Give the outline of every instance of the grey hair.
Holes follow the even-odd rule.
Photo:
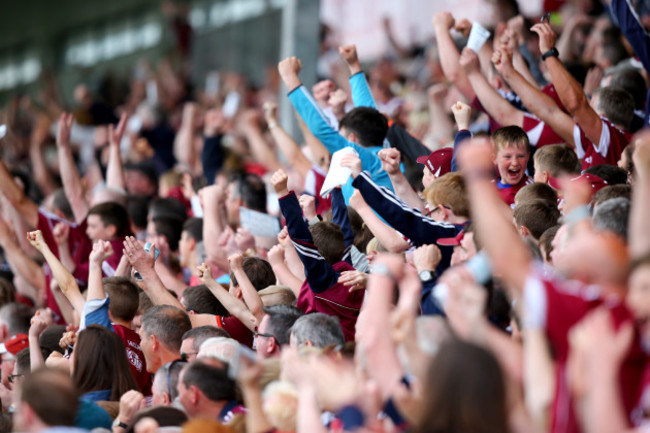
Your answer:
[[[602,231],[609,231],[618,235],[627,241],[628,227],[628,223],[631,201],[625,198],[619,197],[617,198],[612,198],[598,204],[595,208],[592,218],[592,223],[595,230]]]
[[[188,315],[182,310],[176,307],[169,305],[159,305],[150,308],[144,315],[142,321],[142,329],[147,336],[154,335],[166,347],[171,350],[180,351],[183,336],[192,326]]]
[[[330,345],[341,345],[345,343],[344,335],[338,317],[328,315],[321,313],[313,313],[302,316],[298,319],[291,328],[291,332],[298,347],[304,346],[309,341],[314,347],[323,348]]]

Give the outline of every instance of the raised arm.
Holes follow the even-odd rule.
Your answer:
[[[41,253],[51,269],[54,278],[57,282],[62,292],[77,312],[82,313],[85,301],[80,291],[78,284],[73,276],[63,265],[59,260],[52,252],[43,239],[41,231],[37,230],[27,234],[27,238],[31,245]]]
[[[303,153],[299,145],[295,141],[282,127],[278,122],[277,113],[277,103],[266,101],[263,106],[265,119],[268,125],[271,136],[281,152],[287,160],[288,164],[292,167],[304,178],[311,169],[311,163]]]
[[[470,48],[466,47],[463,50],[459,61],[466,73],[469,81],[481,104],[488,114],[500,124],[504,126],[510,125],[523,126],[523,121],[524,113],[513,106],[498,93],[490,84],[481,71],[478,56]]]
[[[130,236],[125,238],[123,244],[124,248],[123,252],[126,257],[133,268],[139,272],[143,279],[144,283],[144,289],[154,305],[171,305],[179,308],[185,310],[184,306],[166,289],[154,268],[155,258],[155,245],[151,248],[148,254],[143,247],[134,237]]]
[[[304,270],[300,278],[290,270],[285,259],[286,250],[281,245],[275,245],[268,251],[268,259],[277,278],[279,283],[289,287],[297,298],[298,298],[302,284],[304,280]]]
[[[225,227],[225,222],[222,217],[221,208],[225,206],[226,194],[223,188],[219,185],[211,185],[200,190],[198,195],[202,198],[204,215],[203,218],[203,239],[209,239],[214,240],[219,239]],[[226,254],[216,241],[204,243],[206,255],[211,260],[216,261],[221,260],[226,258]]]
[[[333,286],[338,281],[338,275],[331,265],[325,261],[314,244],[312,236],[307,223],[303,218],[298,200],[294,193],[290,193],[287,188],[288,177],[284,171],[279,170],[271,177],[271,182],[279,198],[281,212],[285,218],[289,235],[295,248],[299,255],[305,269],[305,274],[311,290],[316,293],[322,292]]]
[[[231,270],[232,270],[241,290],[243,299],[249,313],[253,315],[255,319],[255,326],[258,326],[264,316],[263,305],[262,301],[257,291],[244,271],[243,264],[243,255],[238,253],[232,255],[228,258]],[[246,323],[243,320],[242,323]]]
[[[488,140],[475,140],[470,145],[464,146],[459,150],[458,161],[466,182],[469,195],[472,221],[478,231],[478,235],[492,262],[496,274],[500,275],[509,287],[515,288],[516,294],[521,294],[530,270],[532,259],[527,247],[519,236],[511,221],[506,218],[503,209],[503,202],[500,198],[492,181],[493,176],[492,149]]]
[[[258,113],[255,109],[250,109],[245,111],[241,114],[238,126],[243,133],[247,140],[254,158],[266,167],[270,171],[274,171],[278,169],[282,166],[279,161],[275,152],[268,144],[260,127],[260,121]]]
[[[216,175],[221,168],[225,159],[225,153],[222,144],[222,140],[223,136],[222,131],[224,120],[222,112],[216,109],[210,109],[205,113],[204,128],[204,138],[203,151],[201,156],[203,172],[209,186],[215,182]]]
[[[106,176],[106,182],[107,186],[121,191],[126,191],[124,171],[121,156],[120,146],[128,118],[128,116],[123,113],[116,128],[112,124],[108,124],[109,151],[109,158]]]
[[[191,173],[195,173],[198,157],[195,144],[197,118],[198,116],[198,105],[194,102],[186,102],[183,107],[181,124],[174,141],[174,154],[178,162],[181,166],[183,170],[187,170]]]
[[[401,154],[397,148],[387,148],[377,152],[382,163],[382,167],[388,174],[394,189],[396,195],[410,207],[419,209],[421,212],[425,212],[425,205],[408,181],[400,169]]]
[[[232,295],[226,289],[216,282],[212,276],[210,267],[204,263],[198,267],[198,275],[202,283],[206,285],[210,291],[219,301],[230,314],[238,319],[248,328],[252,331],[255,331],[259,321],[251,311],[247,307],[243,301]]]
[[[376,105],[367,82],[359,61],[355,45],[348,45],[339,47],[339,53],[348,66],[350,74],[349,80],[353,103],[355,107],[365,106],[367,107],[376,108]]]
[[[634,142],[635,150],[633,157],[635,168],[635,177],[632,200],[632,205],[629,222],[630,226],[628,232],[630,235],[628,239],[631,256],[632,259],[638,259],[650,253],[650,228],[648,224],[650,217],[650,132],[646,131],[638,135]]]
[[[453,40],[449,32],[454,25],[454,17],[448,12],[438,12],[433,17],[433,23],[441,66],[446,78],[453,83],[465,98],[471,102],[475,96],[474,90],[459,63],[460,56]]]
[[[545,63],[551,75],[554,86],[561,101],[569,113],[584,132],[587,138],[593,143],[599,143],[602,131],[602,121],[599,115],[591,106],[580,84],[567,70],[559,59],[554,56],[546,57]],[[549,24],[545,23],[538,23],[531,28],[532,31],[538,34],[540,51],[545,54],[550,50],[555,47],[556,36]]]
[[[106,296],[103,284],[102,263],[109,258],[114,253],[110,242],[100,240],[94,243],[92,252],[90,253],[89,260],[89,272],[88,289],[86,301],[97,300],[104,300]]]
[[[13,272],[19,275],[31,286],[37,288],[41,291],[45,289],[45,276],[42,266],[40,266],[26,254],[17,242],[9,227],[0,216],[0,245],[4,251],[4,256]],[[38,299],[38,292],[26,294],[34,299]]]
[[[84,192],[80,177],[74,160],[70,143],[70,132],[73,124],[74,118],[72,114],[62,114],[58,123],[57,140],[58,156],[63,186],[64,190],[72,209],[76,222],[80,223],[86,218],[89,208],[89,206],[84,196]]]
[[[520,98],[529,111],[549,125],[570,146],[575,147],[573,135],[573,131],[575,123],[572,118],[558,107],[554,100],[532,84],[521,75],[513,66],[511,55],[504,49],[495,51],[492,61],[497,70],[512,89]]]
[[[32,227],[36,227],[38,223],[38,205],[29,199],[24,192],[14,180],[4,163],[5,162],[0,161],[0,190],[2,193],[20,214],[25,221]]]

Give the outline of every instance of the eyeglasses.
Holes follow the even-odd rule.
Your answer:
[[[271,338],[275,340],[276,344],[278,343],[277,338],[273,335],[272,334],[260,333],[256,331],[253,331],[253,334],[254,338],[264,337],[269,338]]]
[[[13,375],[7,375],[9,383],[15,383],[16,379],[25,375],[23,374],[17,374]]]
[[[181,359],[182,360],[176,360],[171,362],[162,367],[166,369],[166,374],[168,393],[170,401],[173,401],[171,385],[171,372],[174,365],[181,363],[185,364],[185,361]]]
[[[194,356],[198,354],[198,352],[182,352],[180,353],[181,357],[181,361],[188,362],[190,362],[189,358],[190,356]]]

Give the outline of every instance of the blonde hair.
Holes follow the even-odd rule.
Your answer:
[[[298,391],[292,383],[284,381],[273,381],[263,390],[263,410],[269,421],[274,428],[281,431],[296,431],[296,416],[298,409]]]
[[[469,218],[470,214],[469,207],[469,202],[464,179],[459,172],[452,172],[444,175],[434,180],[424,191],[424,195],[430,205],[434,206],[443,205],[451,209],[454,215]]]

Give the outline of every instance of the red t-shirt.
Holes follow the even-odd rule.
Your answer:
[[[565,140],[560,137],[552,128],[543,121],[533,115],[528,113],[524,113],[522,129],[526,132],[531,146],[538,148],[552,144],[560,144],[565,143]]]
[[[306,193],[315,197],[316,201],[316,210],[317,214],[322,214],[331,209],[331,196],[326,199],[320,196],[320,192],[324,183],[327,173],[317,165],[313,165],[311,170],[308,173],[305,179],[304,188]]]
[[[500,182],[500,178],[494,180],[498,193],[501,198],[508,206],[513,207],[515,202],[515,196],[520,189],[529,184],[534,182],[532,178],[528,176],[524,176],[518,184],[514,185],[504,184]]]
[[[145,358],[140,345],[140,336],[133,330],[117,324],[112,324],[114,331],[124,343],[131,371],[142,393],[146,396],[151,395],[152,375],[147,372]]]
[[[222,316],[216,316],[217,326],[227,331],[231,337],[246,347],[253,348],[253,332],[245,326],[240,320],[233,316],[226,317]]]
[[[616,166],[624,149],[631,139],[631,134],[621,130],[614,126],[606,118],[602,118],[602,130],[599,143],[597,144],[592,143],[586,136],[583,130],[576,123],[573,133],[576,149],[577,156],[582,160],[582,171],[596,165],[607,164]]]
[[[356,323],[363,301],[365,291],[358,291],[350,292],[349,287],[345,286],[341,283],[337,283],[323,292],[316,293],[311,290],[306,279],[301,287],[296,306],[307,314],[314,312],[318,312],[338,317],[345,337],[345,341],[354,341]],[[344,261],[341,261],[333,265],[334,270],[339,273],[344,271],[355,270],[350,264]]]
[[[576,433],[580,431],[566,375],[566,365],[569,352],[568,334],[571,328],[583,319],[586,314],[602,305],[609,309],[616,328],[620,327],[623,323],[634,321],[633,315],[620,300],[602,298],[598,286],[588,286],[579,282],[554,279],[538,276],[530,276],[526,286],[526,304],[529,315],[536,317],[545,330],[556,365],[556,388],[553,406],[552,433]],[[637,332],[633,345],[623,363],[619,376],[621,395],[626,414],[631,414],[639,398],[647,358],[640,345],[640,338]]]

